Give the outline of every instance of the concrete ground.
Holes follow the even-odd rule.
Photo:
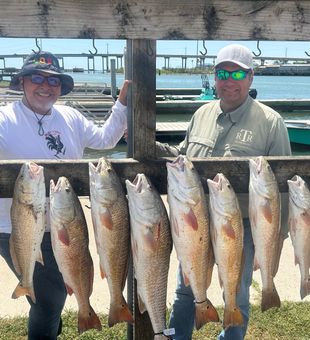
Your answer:
[[[290,239],[285,239],[278,272],[275,279],[275,284],[279,294],[281,301],[287,300],[290,301],[301,301],[299,293],[300,279],[299,267],[294,265],[294,257],[293,248]],[[0,317],[8,317],[20,315],[27,315],[29,307],[27,301],[23,296],[16,300],[11,299],[11,295],[15,288],[18,282],[16,278],[8,268],[4,261],[0,256]],[[89,204],[88,198],[81,198],[81,202],[88,222],[90,241],[90,249],[94,264],[95,274],[93,292],[91,298],[91,304],[96,312],[108,314],[109,304],[110,299],[108,290],[107,281],[101,279],[99,269],[99,258],[96,252],[93,232],[89,209],[84,206]],[[178,263],[174,249],[171,255],[167,294],[167,307],[172,305],[176,281],[176,271]],[[214,268],[212,282],[207,295],[214,305],[218,306],[223,304],[222,295],[218,282],[216,265]],[[66,302],[65,309],[72,309],[77,310],[77,304],[74,296],[68,296]],[[251,303],[260,303],[260,298],[256,290],[251,289]],[[261,286],[260,271],[254,272],[254,280]],[[307,296],[304,301],[310,301],[310,296]],[[126,287],[124,291],[126,297]]]

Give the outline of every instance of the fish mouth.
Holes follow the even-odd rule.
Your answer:
[[[302,185],[302,180],[300,176],[296,175],[295,175],[289,180],[287,180],[288,185],[290,186],[301,187]]]
[[[44,167],[40,166],[34,162],[31,161],[26,163],[26,167],[30,177],[32,179],[40,175],[43,170],[43,168]]]
[[[255,176],[255,177],[259,175],[261,172],[263,168],[263,157],[259,156],[254,159],[249,159],[249,163],[250,169]]]
[[[112,171],[112,167],[109,161],[103,157],[99,159],[96,169],[96,172],[100,173],[103,172],[110,172]]]
[[[59,177],[57,182],[56,185],[54,183],[53,190],[55,192],[59,192],[63,190],[68,191],[70,191],[70,187],[69,182],[67,178],[62,176],[63,177]]]
[[[217,191],[222,191],[223,187],[223,174],[219,173],[212,179],[214,180],[208,179],[207,180],[208,186],[210,192],[210,190],[214,192]]]
[[[186,160],[184,156],[183,155],[179,155],[173,162],[168,162],[166,166],[177,170],[181,172],[184,172]]]
[[[151,188],[151,185],[147,178],[144,174],[138,173],[132,182],[126,180],[126,184],[130,186],[136,193],[140,194],[147,190]]]
[[[216,175],[213,180],[214,183],[216,183],[216,186],[219,191],[221,191],[223,186],[223,175],[220,173],[216,174]]]

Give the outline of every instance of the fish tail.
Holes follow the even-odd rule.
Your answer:
[[[111,327],[115,325],[117,323],[124,322],[122,321],[128,322],[132,324],[134,321],[133,316],[124,298],[121,304],[111,304],[110,307],[108,319],[108,326]]]
[[[225,331],[228,327],[233,326],[242,326],[244,321],[240,309],[237,307],[233,308],[225,308],[224,313],[224,319],[223,324]]]
[[[78,313],[78,330],[79,334],[80,334],[89,329],[93,329],[102,330],[101,322],[100,321],[97,315],[94,311],[92,307],[90,306],[88,313],[87,312],[86,316],[81,314],[81,312]]]
[[[196,306],[195,325],[197,330],[199,330],[202,326],[208,322],[219,322],[219,318],[217,310],[216,310],[209,299],[206,299],[206,301],[199,303],[196,302]]]
[[[277,307],[278,309],[281,305],[281,302],[277,291],[275,287],[274,286],[272,290],[263,290],[262,293],[262,297],[261,308],[262,312],[263,312],[273,307]]]
[[[33,303],[36,303],[36,299],[33,287],[24,287],[19,283],[15,289],[11,297],[14,299],[16,299],[21,296],[25,296],[26,295],[30,297]]]
[[[301,283],[300,292],[301,299],[303,299],[308,295],[310,295],[310,278],[306,281],[304,281]]]

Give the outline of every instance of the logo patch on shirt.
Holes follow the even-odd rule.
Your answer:
[[[236,141],[243,142],[241,143],[251,144],[253,140],[253,132],[250,130],[241,129],[237,134],[236,137]]]
[[[56,152],[54,156],[58,158],[60,158],[59,154],[60,155],[65,155],[65,152],[66,150],[63,143],[61,142],[60,135],[58,132],[48,132],[45,137],[45,138],[47,141],[47,145],[50,150],[55,150],[55,152]]]

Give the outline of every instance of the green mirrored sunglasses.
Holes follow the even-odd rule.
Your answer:
[[[215,70],[216,77],[220,80],[226,80],[230,77],[234,80],[244,80],[249,72],[249,69],[248,71],[240,69],[238,70],[233,71],[229,71],[221,69],[217,69],[219,70]]]

